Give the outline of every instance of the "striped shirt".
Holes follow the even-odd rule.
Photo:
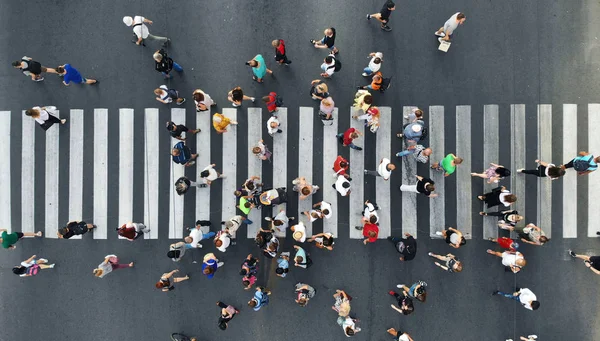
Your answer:
[[[422,154],[423,150],[426,149],[425,147],[419,144],[420,145],[416,145],[414,149],[412,150],[414,155],[417,162],[426,163],[428,163],[429,159],[429,157],[425,155]]]

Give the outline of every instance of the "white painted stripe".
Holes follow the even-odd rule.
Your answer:
[[[599,230],[598,225],[598,221],[600,221],[600,211],[597,206],[594,204],[600,190],[600,174],[591,174],[587,176],[588,180],[588,237],[596,237],[595,233]],[[598,134],[597,129],[600,125],[600,104],[594,103],[592,104],[588,104],[588,151],[596,156],[596,157],[600,155],[600,134]],[[571,218],[571,222],[576,221],[572,216]],[[594,173],[600,173],[597,169]]]
[[[84,126],[84,112],[80,109],[70,110],[70,115],[68,125],[70,136],[69,159],[69,212],[68,221],[79,221],[83,220],[83,172]],[[70,239],[81,239],[83,235],[75,235]],[[60,222],[61,226],[67,222]]]
[[[517,196],[517,202],[510,206],[521,214],[525,214],[525,204],[526,200],[525,193],[525,176],[517,173],[517,169],[525,167],[526,163],[526,148],[522,147],[526,145],[526,108],[524,104],[513,104],[511,107],[511,150],[511,185],[509,189],[511,192]],[[511,232],[511,238],[517,238],[516,232]],[[531,222],[531,220],[523,223],[525,224]]]
[[[198,181],[201,179],[200,175],[204,166],[211,164],[211,131],[212,127],[211,122],[211,108],[209,105],[208,111],[202,112],[196,114],[196,127],[187,127],[190,129],[202,129],[196,136],[196,146],[198,154],[196,170],[196,176],[194,181]],[[196,204],[196,216],[195,220],[210,220],[210,214],[211,208],[210,201],[210,188],[196,188],[195,190]],[[191,139],[191,133],[188,139]]]
[[[273,154],[272,158],[273,160],[273,188],[283,187],[287,187],[288,178],[287,177],[287,150],[288,131],[287,108],[280,107],[278,110],[277,115],[282,133],[278,133],[272,138]],[[257,224],[251,225],[248,227],[256,231],[261,223]],[[283,238],[287,234],[277,231],[275,236]],[[284,204],[279,205],[279,210],[283,209],[287,211],[287,205]],[[276,215],[277,211],[272,213]],[[250,237],[254,239],[255,235]]]
[[[339,194],[332,187],[334,184],[337,177],[332,169],[334,163],[338,155],[339,143],[336,141],[332,141],[332,137],[336,135],[338,131],[338,119],[331,120],[324,125],[323,130],[323,183],[322,190],[323,200],[331,204],[333,212],[331,218],[323,220],[323,233],[330,233],[337,237],[338,235],[338,198]],[[333,114],[334,119],[338,117],[338,108],[335,108]],[[334,124],[329,125],[330,121]]]
[[[253,147],[258,145],[258,141],[262,139],[262,128],[263,126],[261,108],[248,108],[248,125],[247,148],[246,152],[248,155],[248,179],[252,176],[257,176],[262,178],[262,166],[263,162],[269,163],[269,161],[263,161],[255,156],[251,151]],[[261,224],[261,210],[253,209],[250,213],[248,217],[252,221],[258,223],[247,225],[247,237],[251,239],[255,237]],[[270,151],[273,145],[268,141],[265,142],[265,144]]]
[[[107,220],[108,180],[108,109],[94,109],[94,166],[93,215],[93,222],[97,227],[94,231],[94,239],[107,239],[107,229],[108,231]]]
[[[435,231],[442,231],[445,227],[445,181],[444,172],[430,169],[430,177],[435,183],[436,192],[439,196],[430,200],[430,236],[435,237]],[[430,163],[439,162],[448,154],[445,150],[444,145],[445,136],[444,121],[444,106],[430,106],[430,126],[429,135],[430,147],[432,150],[432,154],[430,158]]]
[[[491,163],[499,164],[499,109],[498,105],[485,105],[484,108],[483,146],[484,150],[483,155],[483,167],[480,169],[473,170],[478,173],[485,173],[485,170],[491,166]],[[480,217],[483,221],[483,238],[485,239],[498,237],[497,217]],[[484,194],[488,192],[502,183],[496,183],[488,184],[486,179],[476,178],[476,181],[483,181]],[[515,134],[511,134],[511,145],[514,145]],[[486,211],[482,204],[480,211]],[[513,166],[512,171],[516,173],[516,169]],[[503,180],[505,183],[507,180]]]
[[[129,222],[133,222],[133,180],[134,136],[134,109],[121,108],[119,111],[119,216],[119,225]],[[119,236],[120,240],[126,238]]]
[[[144,235],[144,239],[158,239],[159,219],[159,155],[158,151],[160,150],[159,143],[160,126],[159,117],[159,110],[155,108],[146,108],[145,112],[144,137],[145,141],[144,152],[144,224],[150,229],[150,233]],[[127,222],[119,222],[120,225]]]
[[[321,185],[313,183],[312,175],[313,167],[313,142],[314,138],[313,125],[313,108],[309,107],[300,107],[299,116],[299,163],[298,174],[293,175],[294,178],[299,177],[305,177],[307,182],[320,187],[319,191],[323,190]],[[303,200],[298,199],[298,211],[297,216],[299,221],[301,220],[305,222],[307,236],[312,236],[312,225],[306,217],[302,215],[302,212],[309,211],[312,207],[313,197],[312,195]],[[300,196],[300,193],[292,192],[294,196]]]
[[[576,171],[568,170],[561,180],[554,181],[562,181],[563,187],[562,204],[563,202],[563,217],[562,222],[563,234],[563,238],[577,238],[577,175]],[[563,144],[562,156],[565,161],[578,154],[577,145],[577,133],[578,129],[577,114],[577,104],[563,104],[562,138]],[[595,224],[587,226],[597,229]],[[589,206],[597,210],[596,205],[592,206]],[[551,162],[554,160],[543,160],[547,162]],[[594,130],[594,136],[598,135]],[[588,199],[588,203],[593,202]],[[597,128],[595,125],[593,129]],[[595,230],[593,235],[595,236]]]
[[[399,168],[391,173],[393,174],[387,182],[381,177],[377,176],[375,180],[376,186],[376,196],[375,201],[380,208],[378,212],[379,218],[379,231],[378,238],[386,238],[391,235],[391,191],[390,187],[391,177],[399,176],[398,172]],[[376,158],[377,162],[376,167],[379,167],[379,161],[383,158],[388,158],[394,164],[394,159],[391,150],[391,137],[392,115],[390,107],[379,107],[380,115],[380,127],[376,134]],[[366,133],[370,134],[370,131]]]
[[[552,162],[552,105],[540,104],[538,107],[538,149],[539,159],[546,162]],[[537,199],[538,205],[538,226],[543,229],[547,237],[551,238],[552,216],[552,193],[551,180],[547,178],[538,178],[538,195]],[[521,198],[517,197],[517,200],[524,200],[525,198]]]
[[[471,150],[471,106],[456,106],[456,155],[464,160],[462,164],[458,166],[455,175],[457,177],[456,182],[457,218],[457,227],[463,234],[466,239],[472,239],[472,202],[473,198],[472,187],[472,181],[470,171],[472,168],[471,159],[472,155]]]
[[[0,228],[7,229],[7,232],[11,232],[11,185],[11,159],[10,155],[11,141],[11,132],[10,128],[11,120],[11,111],[0,111],[0,158],[2,161],[0,164],[0,184],[2,184],[0,191]],[[33,206],[33,202],[29,204]],[[31,175],[29,180],[32,180]]]
[[[57,233],[59,225],[58,217],[59,191],[59,131],[61,124],[57,123],[46,131],[45,170],[45,229],[44,236],[48,238],[57,238]],[[56,109],[56,116],[59,116],[59,111]]]
[[[411,234],[415,238],[417,238],[417,197],[418,193],[410,192],[401,192],[402,200],[402,232]],[[402,184],[406,184],[410,185],[415,184],[417,172],[417,162],[414,155],[409,155],[401,159],[402,165],[401,169],[402,179]],[[408,115],[417,107],[412,106],[403,106],[403,117]],[[403,119],[404,123],[408,123],[408,119]],[[406,147],[402,144],[402,151]],[[399,232],[393,234],[400,236]],[[399,191],[399,188],[395,189]]]
[[[362,231],[355,229],[355,226],[360,226],[362,215],[361,213],[364,206],[364,171],[365,167],[364,160],[364,151],[357,151],[348,147],[340,147],[349,149],[349,160],[350,177],[352,178],[349,197],[349,233],[350,239],[363,239]],[[364,133],[364,125],[363,123],[351,118],[351,128],[354,128]],[[358,146],[364,146],[365,137],[362,136],[355,140],[355,141]],[[354,107],[351,107],[350,113],[351,117],[360,114]],[[338,127],[338,133],[344,133],[347,129],[344,127]],[[345,198],[340,198],[340,200],[348,200]],[[339,143],[336,138],[336,143]],[[336,190],[336,195],[339,195]]]
[[[35,207],[42,203],[35,201],[35,183],[34,179],[35,171],[35,131],[37,124],[35,120],[25,115],[25,110],[22,113],[22,151],[21,156],[22,160],[21,173],[21,232],[34,232],[35,224]],[[11,226],[4,226],[4,228],[11,229]]]
[[[174,163],[171,159],[170,170],[170,182],[169,191],[170,195],[169,216],[169,239],[183,239],[183,225],[184,203],[184,196],[181,196],[176,193],[174,185],[177,179],[185,175],[185,167],[186,166]],[[171,121],[177,124],[185,125],[185,109],[175,108],[171,108]],[[181,141],[174,138],[171,138],[171,148]],[[205,167],[201,165],[193,165],[196,167]]]
[[[226,178],[222,179],[222,221],[225,221],[236,215],[236,207],[239,203],[233,193],[238,188],[236,183],[237,169],[237,125],[228,125],[226,133],[221,134],[224,148],[227,148],[227,152],[223,153],[223,162],[222,169],[227,171]],[[237,121],[237,109],[233,108],[223,108],[222,114],[233,121]],[[244,215],[241,211],[240,214]],[[255,223],[260,224],[260,222]]]

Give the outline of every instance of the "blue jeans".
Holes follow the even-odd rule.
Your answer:
[[[347,146],[349,147],[356,150],[360,150],[362,148],[357,146],[352,143],[351,143]],[[343,137],[344,133],[340,133],[335,136],[341,141],[341,140]]]
[[[213,237],[217,234],[216,233],[212,231],[208,232],[210,233],[204,234],[203,234],[202,238],[203,240],[212,238]]]
[[[414,153],[414,151],[412,150],[407,150],[409,149],[405,150],[404,150],[396,154],[397,157],[402,157],[410,155]]]
[[[183,70],[183,69],[179,64],[174,61],[173,62],[173,69],[174,69],[179,72],[182,72]],[[172,77],[168,74],[170,73],[162,72],[163,76],[169,78]]]
[[[370,75],[374,72],[368,67],[365,67],[363,71],[365,73],[368,75]]]
[[[511,293],[505,293],[500,291],[499,290],[498,295],[501,295],[507,298],[512,299],[518,302],[520,302],[519,295],[514,295]]]

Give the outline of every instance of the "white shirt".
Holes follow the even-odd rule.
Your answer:
[[[447,35],[451,35],[456,28],[457,28],[459,24],[458,25],[457,17],[460,12],[458,12],[456,13],[448,19],[444,25],[444,33]]]
[[[536,295],[530,290],[527,288],[521,288],[520,291],[519,299],[521,304],[526,308],[530,310],[533,310],[531,306],[530,301],[536,301],[537,299]]]
[[[198,247],[199,242],[203,239],[203,235],[202,231],[199,228],[195,228],[191,230],[189,235],[192,239],[192,242],[190,243],[192,248],[198,248],[199,246]]]
[[[506,196],[512,194],[507,190],[503,190],[499,196],[499,199],[502,204],[507,207],[508,207],[512,204],[510,203],[505,201],[505,198]]]
[[[271,116],[267,122],[267,128],[268,132],[272,137],[279,129],[279,123],[278,119],[274,116]],[[273,128],[271,126],[272,121],[277,123],[277,127]]]
[[[369,63],[368,68],[373,72],[378,72],[381,67],[381,62],[378,64],[377,64],[373,61],[377,58],[383,59],[383,54],[380,52],[376,52],[374,58],[373,56],[371,60]]]
[[[287,216],[285,211],[281,211],[274,217],[275,219],[273,220],[278,220],[283,222],[283,224],[279,226],[274,226],[278,229],[282,230],[288,228],[289,224],[289,219]]]
[[[392,171],[387,169],[387,165],[388,165],[391,163],[389,159],[384,157],[378,167],[378,174],[386,180],[387,180],[390,178]]]
[[[369,202],[370,203],[367,203],[363,213],[363,216],[368,219],[372,216],[378,217],[377,218],[377,223],[379,220],[378,214],[373,204]]]
[[[158,88],[162,90],[162,91],[159,97],[162,100],[168,102],[166,103],[170,103],[172,102],[172,98],[168,95],[168,89],[166,85],[162,85]]]
[[[213,181],[217,179],[218,177],[218,175],[211,164],[203,169],[203,171],[208,171],[209,173],[207,177],[203,179],[210,181]]]
[[[139,39],[140,38],[145,39],[149,36],[149,31],[147,27],[144,23],[145,18],[142,16],[135,16],[133,20],[133,25],[140,24],[141,22],[141,25],[135,26],[133,27],[133,31]]]
[[[299,242],[305,242],[306,238],[306,229],[304,224],[302,223],[304,222],[299,222],[298,224],[293,226],[294,230],[294,234],[296,232],[300,232],[302,233],[302,237],[298,239],[294,239]]]
[[[315,221],[320,218],[322,218],[322,215],[318,210],[312,209],[309,211],[310,221],[311,223]],[[313,213],[315,213],[317,214],[317,218],[313,217]]]
[[[398,341],[410,341],[410,340],[406,334],[407,333],[403,333],[398,339]]]
[[[230,237],[228,233],[223,232],[218,238],[215,238],[215,240],[220,240],[222,241],[222,245],[219,247],[217,247],[218,250],[222,252],[226,252],[227,246],[228,248],[231,242]]]
[[[505,266],[515,266],[518,259],[524,259],[524,258],[523,254],[519,252],[513,253],[511,253],[506,251],[502,253],[502,264]]]
[[[349,188],[345,188],[341,185],[344,183],[350,183],[344,176],[340,175],[338,175],[338,177],[335,183],[335,187],[338,192],[340,195],[345,196],[348,194],[348,190],[349,192],[351,186],[347,187]]]
[[[353,331],[355,328],[355,324],[351,317],[347,315],[342,325],[342,329],[344,330],[344,334],[345,332],[347,327],[350,327]],[[347,337],[351,337],[350,335],[346,335]]]
[[[322,70],[324,70],[324,74],[325,73],[329,76],[333,75],[334,74],[335,64],[335,58],[333,58],[332,62],[328,64],[324,62],[321,66]]]
[[[324,210],[328,210],[329,214],[326,214],[328,215],[323,214],[323,217],[329,219],[332,215],[332,208],[331,204],[325,201],[322,201],[320,207],[322,213]]]
[[[39,117],[34,119],[36,120],[35,121],[40,124],[44,124],[49,118],[49,115],[47,111],[42,109],[38,106],[37,106],[32,109],[37,109],[40,113]]]

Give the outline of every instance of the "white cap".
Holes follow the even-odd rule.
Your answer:
[[[422,130],[422,126],[419,124],[414,124],[412,127],[413,132],[420,132]]]
[[[123,21],[125,25],[130,26],[133,24],[133,18],[130,16],[125,16],[124,18],[123,16]]]

